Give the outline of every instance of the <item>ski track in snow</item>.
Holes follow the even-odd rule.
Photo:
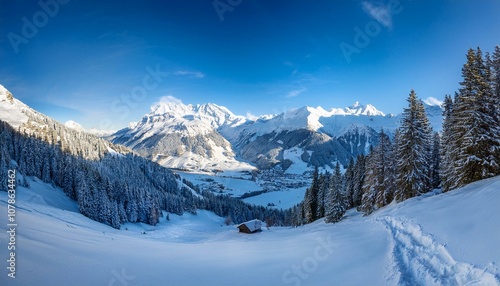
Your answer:
[[[389,259],[394,265],[394,271],[388,275],[393,282],[398,285],[500,285],[500,273],[495,265],[491,262],[487,267],[483,269],[468,263],[460,262],[455,261],[443,244],[438,243],[431,235],[424,233],[419,225],[388,216],[376,218],[378,221],[384,224],[391,234],[391,252]]]

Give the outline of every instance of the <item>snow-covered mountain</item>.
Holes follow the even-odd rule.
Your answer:
[[[159,102],[151,107],[151,112],[147,114],[137,123],[119,131],[111,137],[112,142],[130,147],[141,155],[149,158],[167,167],[191,170],[249,170],[254,168],[250,165],[235,159],[235,154],[229,142],[216,131],[223,126],[236,126],[247,121],[244,117],[236,116],[225,108],[214,104],[192,105],[186,105],[179,101],[168,99]]]
[[[85,129],[82,125],[72,120],[68,120],[64,125],[69,128],[70,128],[79,132],[84,132],[92,134],[98,137],[106,137],[111,135],[115,133],[117,131],[111,131],[101,130],[93,128],[89,129]]]
[[[426,112],[428,119],[434,131],[441,131],[442,127],[443,119],[443,102],[440,101],[434,98],[431,97],[427,99],[423,101],[423,102]]]
[[[111,138],[113,143],[122,144],[167,167],[191,170],[220,170],[249,169],[253,168],[245,162],[251,162],[261,170],[279,166],[286,171],[303,172],[308,166],[331,167],[338,161],[346,167],[351,158],[368,152],[370,145],[378,145],[378,133],[383,129],[387,134],[392,134],[398,126],[400,116],[387,115],[370,104],[363,105],[358,102],[351,106],[326,110],[321,107],[305,107],[289,110],[277,115],[270,115],[253,119],[235,115],[226,108],[215,104],[186,105],[174,98],[166,98],[151,107],[151,112],[147,114],[135,125],[118,131]],[[441,108],[435,105],[426,105],[434,128],[440,130],[441,120]],[[298,162],[303,164],[304,168],[288,168]]]

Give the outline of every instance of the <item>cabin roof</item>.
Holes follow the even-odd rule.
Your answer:
[[[235,226],[241,230],[245,228],[246,228],[251,232],[253,232],[261,229],[261,221],[257,219],[253,219],[253,220],[248,221]]]

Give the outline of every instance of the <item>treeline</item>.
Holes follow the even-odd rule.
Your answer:
[[[404,110],[401,122],[392,140],[381,130],[377,146],[371,148],[367,156],[358,156],[356,161],[352,160],[342,176],[338,163],[333,174],[319,174],[315,171],[311,186],[306,192],[304,201],[293,209],[296,215],[295,224],[308,223],[325,216],[327,222],[336,222],[340,220],[347,209],[355,207],[367,215],[393,201],[400,202],[427,192],[440,186],[445,192],[485,178],[500,175],[500,49],[497,45],[492,56],[488,54],[483,56],[480,48],[468,50],[467,60],[462,69],[462,79],[459,90],[452,99],[448,94],[445,98],[443,115],[444,119],[442,133],[433,132],[425,113],[424,105],[417,97],[413,90],[409,93],[408,106]]]

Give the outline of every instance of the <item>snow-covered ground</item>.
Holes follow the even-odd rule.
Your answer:
[[[299,228],[263,228],[262,232],[250,235],[238,233],[234,227],[224,225],[224,219],[202,210],[196,216],[188,214],[183,216],[169,215],[170,221],[163,218],[156,227],[142,224],[127,224],[116,230],[88,219],[77,212],[77,206],[60,191],[38,181],[31,181],[31,189],[17,187],[16,216],[16,279],[7,277],[8,234],[5,230],[0,233],[0,285],[412,285],[500,285],[500,273],[498,265],[500,261],[500,176],[472,184],[446,194],[430,194],[388,206],[366,218],[351,209],[344,220],[336,224],[326,224],[321,220]],[[7,193],[0,192],[0,224],[4,230],[7,225]]]

